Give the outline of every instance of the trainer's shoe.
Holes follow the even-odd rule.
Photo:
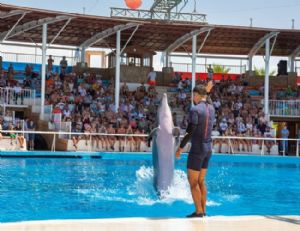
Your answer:
[[[202,217],[205,215],[202,213],[197,214],[196,212],[195,212],[191,214],[186,216],[188,218],[195,218]]]

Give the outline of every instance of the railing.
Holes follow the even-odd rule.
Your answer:
[[[52,146],[51,150],[56,152],[57,137],[65,137],[68,145],[65,151],[77,151],[77,144],[80,151],[120,151],[122,152],[127,151],[144,151],[151,152],[151,148],[147,147],[147,134],[118,134],[96,133],[92,133],[53,131],[22,131],[22,133],[37,134],[42,134],[53,135]],[[290,155],[299,157],[300,139],[275,138],[253,137],[243,137],[221,136],[213,136],[213,153],[259,155]],[[4,130],[0,133],[4,134],[17,133],[16,131]],[[184,150],[185,152],[189,151],[190,144],[187,144]],[[139,147],[135,146],[139,141]],[[112,144],[115,148],[111,149]],[[134,145],[133,150],[132,149],[132,145]],[[75,140],[77,143],[74,144]]]
[[[269,103],[270,116],[285,117],[300,117],[300,100],[270,100]]]
[[[59,127],[59,131],[63,132],[67,132],[71,133],[72,127],[72,122],[60,122]],[[65,134],[61,134],[60,133],[59,138],[64,139],[70,139],[72,138],[71,135]]]
[[[169,12],[171,13],[160,11],[138,10],[127,9],[121,8],[111,8],[111,17],[131,18],[140,19],[164,20],[168,20],[182,22],[199,23],[206,24],[206,15],[204,14],[192,13],[185,13]]]
[[[230,74],[242,74],[246,72],[246,65],[221,65],[225,71],[225,69],[228,69]],[[173,68],[175,72],[192,72],[192,64],[188,63],[176,63],[172,62],[171,65]],[[207,71],[208,65],[202,64],[196,64],[196,72],[199,73],[207,73]]]
[[[35,105],[35,90],[27,89],[18,89],[7,87],[5,88],[1,88],[0,86],[0,104],[2,104],[6,106],[22,106]]]
[[[34,54],[17,53],[7,52],[0,52],[0,54],[2,57],[3,61],[8,62],[13,62],[28,63],[41,64],[42,62],[42,55]],[[69,65],[73,66],[74,65],[79,61],[78,58],[66,56],[66,59]],[[62,60],[63,56],[58,56],[52,55],[52,59],[54,60],[54,65],[59,65],[61,60]]]

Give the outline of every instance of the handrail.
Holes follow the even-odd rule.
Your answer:
[[[4,61],[7,62],[17,62],[28,63],[41,64],[42,62],[42,55],[36,54],[17,53],[9,52],[0,52],[1,56],[2,56]],[[68,61],[69,65],[73,65],[76,64],[77,58],[77,57],[66,56],[66,60]],[[59,65],[61,59],[64,56],[52,55],[52,59],[54,60],[55,65]]]
[[[58,134],[73,135],[71,134],[78,135],[89,135],[108,136],[118,136],[122,137],[127,136],[132,137],[130,136],[139,137],[147,137],[150,135],[146,134],[121,134],[115,133],[117,134],[101,133],[96,133],[92,132],[88,133],[84,132],[74,132],[56,131],[58,132],[52,131],[38,131],[34,130],[36,131],[24,131],[24,133],[41,134]],[[250,137],[232,136],[212,136],[212,139],[239,139],[243,140],[247,139],[252,140],[261,140],[276,141],[280,140],[295,141],[300,141],[300,139],[292,138],[280,138],[260,137]],[[14,133],[17,131],[13,130],[1,130],[1,133]],[[182,138],[185,136],[181,135],[180,138]]]
[[[288,117],[286,116],[293,117],[300,117],[300,100],[271,100],[269,101],[270,115],[273,116],[281,116]]]
[[[20,90],[21,91],[16,93],[16,89],[9,87],[4,87],[6,88],[0,87],[0,104],[10,105],[34,105],[35,103],[35,90],[25,88],[21,88]],[[21,103],[19,104],[18,104],[18,100],[21,99]],[[31,100],[28,102],[26,101]]]
[[[262,143],[256,143],[256,145],[260,146],[262,150],[255,150],[257,151],[253,154],[260,154],[256,152],[258,152],[262,155],[266,154],[265,153],[265,149],[267,146],[267,142],[270,141],[274,142],[274,145],[277,145],[277,156],[279,153],[277,142],[280,141],[287,141],[296,142],[296,156],[299,156],[299,153],[300,139],[290,138],[279,138],[257,137],[250,137],[228,136],[212,136],[213,141],[220,139],[222,140],[226,140],[226,142],[228,142],[229,147],[228,152],[233,154],[236,153],[234,149],[234,145],[236,145],[231,141],[238,140],[249,140],[262,141]],[[55,141],[55,136],[58,135],[61,137],[61,135],[70,135],[66,137],[70,137],[72,135],[78,136],[83,135],[81,136],[89,137],[89,141],[91,142],[92,136],[102,136],[109,137],[107,136],[118,137],[141,137],[145,138],[148,137],[148,134],[110,134],[106,133],[80,132],[53,131],[30,131],[26,130],[28,131],[22,131],[23,134],[48,134],[53,135],[53,141],[54,143]],[[2,130],[1,133],[19,133],[18,131],[14,130]],[[283,154],[284,156],[286,151],[285,148],[285,144],[283,144],[282,149]],[[52,149],[55,151],[55,145],[53,142]],[[89,146],[89,150],[91,150],[91,147]],[[181,138],[184,136],[180,136]]]
[[[175,72],[178,71],[188,72],[192,72],[192,65],[189,63],[183,63],[171,62],[171,66],[173,67]],[[229,68],[229,74],[233,74],[235,73],[237,74],[241,74],[245,73],[246,69],[246,65],[219,65],[225,68]],[[207,73],[207,69],[208,65],[206,64],[196,64],[196,72],[200,72]]]

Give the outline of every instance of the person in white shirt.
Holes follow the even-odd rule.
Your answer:
[[[219,150],[215,150],[215,152],[221,153],[221,149],[222,145],[221,139],[213,139],[213,148],[215,145],[219,145],[218,148],[219,146]],[[216,125],[213,129],[212,134],[212,136],[220,136],[220,133],[217,126]]]
[[[227,122],[225,118],[223,118],[219,125],[220,129],[221,135],[223,135],[228,127],[228,126]]]
[[[152,71],[148,73],[147,80],[148,78],[147,83],[151,86],[155,86],[156,84],[156,75],[157,75],[155,71],[153,69]]]
[[[14,100],[16,105],[19,97],[21,98],[21,104],[23,104],[23,101],[24,97],[22,93],[22,89],[19,84],[18,82],[14,87],[13,89],[14,91]]]
[[[216,99],[214,102],[213,100],[213,104],[216,111],[218,111],[221,106],[221,104],[220,99]]]

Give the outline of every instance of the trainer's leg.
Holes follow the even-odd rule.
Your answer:
[[[201,193],[201,204],[203,212],[204,213],[206,213],[206,205],[207,195],[207,191],[205,182],[205,178],[207,170],[207,169],[202,168],[200,172],[200,175],[198,179],[198,182]]]
[[[203,211],[201,203],[201,192],[199,187],[198,180],[200,175],[200,171],[196,171],[191,169],[188,169],[188,178],[190,186],[191,192],[193,199],[197,214],[203,213]]]

